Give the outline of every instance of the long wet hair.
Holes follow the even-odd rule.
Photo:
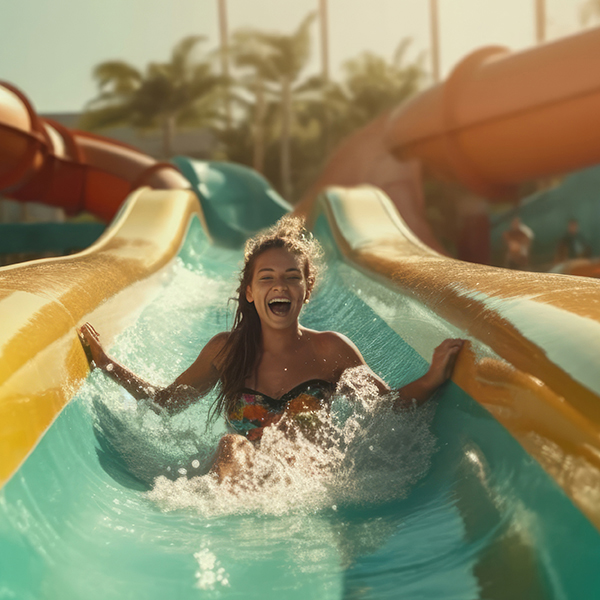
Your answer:
[[[303,258],[304,274],[307,285],[307,292],[311,292],[315,285],[318,273],[317,262],[321,255],[321,246],[305,228],[303,219],[286,215],[273,226],[249,240],[245,247],[244,263],[240,275],[240,282],[236,292],[237,307],[231,332],[216,360],[220,381],[217,398],[211,410],[211,419],[221,414],[228,415],[235,407],[247,380],[257,366],[260,359],[262,336],[260,319],[254,304],[248,301],[246,297],[247,288],[251,284],[257,258],[266,251],[275,248],[282,248]]]

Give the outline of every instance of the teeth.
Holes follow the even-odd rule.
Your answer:
[[[275,299],[271,299],[268,303],[270,305],[277,302],[286,303],[290,303],[292,302],[288,299],[286,298],[273,298]]]

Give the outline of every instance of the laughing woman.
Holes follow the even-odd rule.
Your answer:
[[[80,330],[80,336],[96,367],[102,369],[137,399],[151,399],[158,408],[171,414],[180,412],[215,388],[218,394],[212,413],[224,416],[231,432],[221,437],[212,470],[219,482],[228,477],[232,480],[249,467],[266,427],[274,427],[289,432],[307,422],[320,423],[311,418],[321,409],[325,408],[345,370],[363,365],[382,396],[391,397],[395,411],[412,404],[422,405],[450,376],[464,341],[448,338],[435,349],[430,367],[422,377],[397,390],[393,390],[367,366],[356,346],[345,336],[337,332],[311,330],[299,324],[299,315],[304,304],[308,302],[316,280],[316,260],[320,251],[318,243],[305,231],[301,219],[286,216],[270,229],[250,240],[246,245],[244,266],[241,272],[234,323],[231,331],[217,334],[202,349],[193,364],[168,387],[160,389],[154,387],[108,356],[101,346],[98,333],[88,322]]]

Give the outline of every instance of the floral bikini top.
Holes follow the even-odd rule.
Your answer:
[[[263,428],[279,420],[283,412],[287,409],[294,415],[299,416],[316,412],[326,406],[325,402],[334,392],[336,385],[331,382],[320,379],[312,379],[298,385],[277,399],[271,397],[248,388],[243,389],[234,409],[229,412],[227,416],[228,423],[236,432],[252,440],[260,439]]]

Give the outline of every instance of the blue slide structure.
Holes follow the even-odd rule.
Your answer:
[[[258,176],[242,168],[179,158],[176,162],[197,193],[142,190],[133,193],[100,241],[73,257],[39,261],[1,270],[0,302],[17,320],[3,335],[2,434],[11,464],[0,498],[0,597],[28,599],[161,598],[525,598],[598,598],[600,553],[596,416],[600,382],[592,367],[598,354],[597,317],[565,304],[563,288],[576,288],[579,298],[597,297],[598,282],[581,278],[519,273],[464,263],[438,255],[415,238],[382,192],[372,187],[325,189],[308,217],[325,253],[326,272],[302,319],[306,326],[341,331],[356,343],[370,365],[395,387],[424,372],[434,347],[446,336],[469,339],[453,379],[425,408],[397,417],[376,408],[365,389],[337,396],[332,407],[333,447],[310,456],[323,469],[286,467],[278,457],[298,448],[275,438],[263,448],[265,462],[284,476],[247,493],[227,494],[204,475],[224,425],[206,421],[210,398],[172,419],[157,417],[144,403],[137,404],[100,372],[88,373],[74,327],[91,320],[115,357],[158,385],[169,382],[195,358],[200,347],[213,335],[231,325],[227,302],[235,288],[243,240],[290,209]],[[30,441],[22,442],[36,425],[36,415],[41,425]],[[52,415],[41,418],[52,402]]]

